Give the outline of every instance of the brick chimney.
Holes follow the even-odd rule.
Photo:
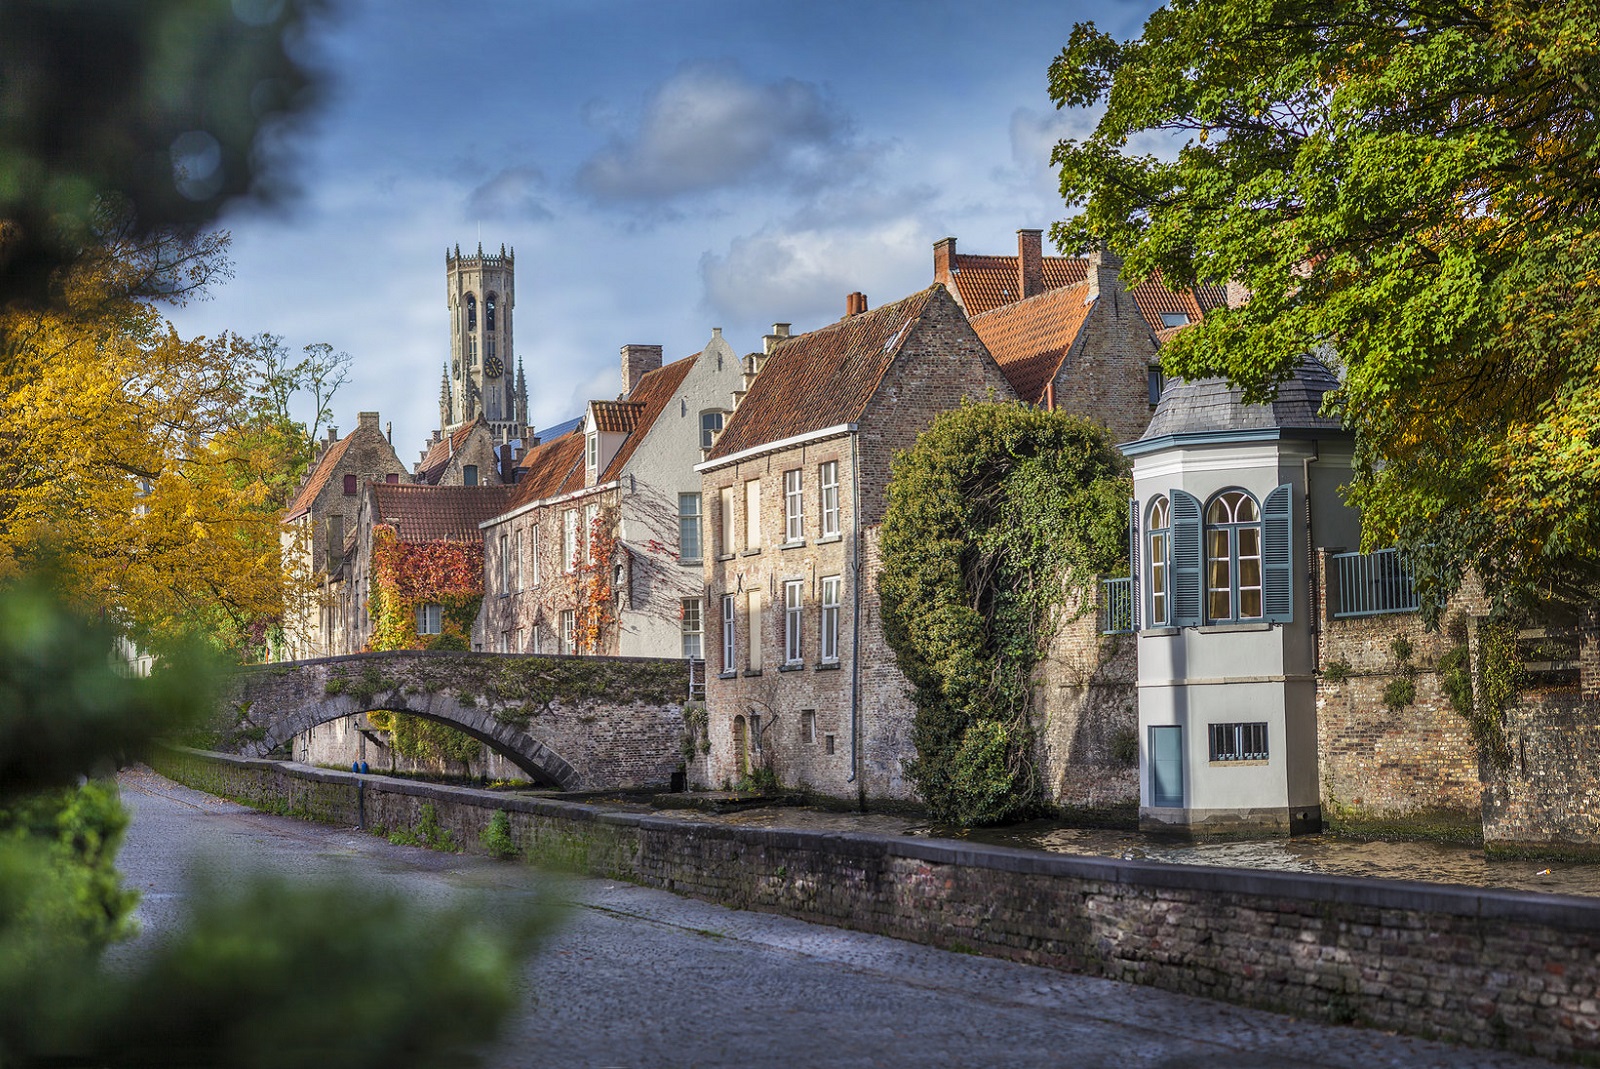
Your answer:
[[[624,396],[630,394],[640,380],[646,373],[662,367],[662,345],[629,344],[621,347],[622,392]]]
[[[1019,299],[1030,297],[1044,292],[1044,286],[1042,262],[1042,231],[1038,229],[1019,229],[1017,233],[1018,241],[1018,287]]]
[[[934,244],[934,281],[945,284],[947,289],[952,287],[956,253],[956,238],[947,236]]]
[[[1100,246],[1090,253],[1087,259],[1087,275],[1088,291],[1086,303],[1096,300],[1103,294],[1114,295],[1121,286],[1119,275],[1123,261],[1121,256],[1113,252],[1102,242]]]
[[[375,411],[371,412],[362,412],[358,413],[358,429],[369,429],[375,432],[379,431],[379,422],[380,414]]]
[[[868,308],[867,296],[859,291],[847,294],[847,306],[845,318],[866,312]]]

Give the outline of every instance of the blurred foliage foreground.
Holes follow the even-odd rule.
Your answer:
[[[216,665],[198,653],[175,658],[149,679],[128,678],[112,656],[114,634],[64,612],[45,583],[32,582],[0,590],[0,1069],[37,1066],[457,1066],[474,1064],[514,1005],[519,964],[553,919],[546,905],[494,916],[470,903],[427,913],[367,885],[296,886],[264,876],[192,888],[191,915],[180,931],[130,965],[102,966],[101,951],[131,933],[137,894],[122,887],[113,861],[129,819],[109,781],[91,779],[204,714]]]

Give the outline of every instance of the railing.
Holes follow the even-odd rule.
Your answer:
[[[1134,595],[1133,578],[1127,577],[1102,580],[1099,608],[1099,629],[1101,634],[1125,634],[1134,632]]]
[[[1413,584],[1410,568],[1397,549],[1392,548],[1366,553],[1342,553],[1329,556],[1330,570],[1333,574],[1334,618],[1344,618],[1417,611],[1420,603]]]

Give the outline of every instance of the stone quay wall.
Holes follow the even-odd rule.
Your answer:
[[[156,758],[157,768],[181,782],[261,808],[372,829],[414,828],[427,804],[461,847],[474,851],[494,812],[505,812],[526,858],[744,908],[1305,1016],[1600,1065],[1600,900],[1414,883],[1064,856],[912,837],[753,828],[612,811],[599,806],[368,777],[194,751],[170,751]]]

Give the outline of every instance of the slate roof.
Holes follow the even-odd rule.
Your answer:
[[[1307,430],[1338,433],[1343,430],[1340,420],[1319,414],[1323,395],[1338,388],[1337,378],[1318,360],[1309,354],[1304,356],[1294,377],[1280,386],[1275,400],[1267,403],[1246,405],[1241,402],[1242,391],[1220,378],[1169,382],[1162,394],[1157,409],[1139,443],[1144,443],[1171,436],[1271,430]]]
[[[287,509],[285,520],[293,520],[309,510],[328,482],[357,432],[353,432],[327,448]]]
[[[373,523],[394,525],[401,542],[418,543],[437,540],[479,541],[482,537],[478,524],[507,510],[513,488],[504,486],[436,486],[413,484],[371,484]]]
[[[1019,300],[1018,257],[956,254],[952,258],[952,280],[962,306],[971,319]],[[1161,313],[1186,313],[1192,322],[1199,322],[1206,310],[1226,304],[1226,288],[1218,285],[1204,285],[1177,292],[1168,289],[1157,272],[1131,290],[1135,302],[1153,331],[1167,329]],[[1087,278],[1087,259],[1078,257],[1047,257],[1042,257],[1042,275],[1046,291],[1082,283]]]
[[[416,472],[416,476],[421,482],[432,485],[438,482],[456,452],[460,451],[472,433],[481,424],[487,428],[487,424],[481,415],[473,421],[463,425],[456,430],[433,445],[419,463]]]
[[[971,318],[970,322],[1021,399],[1030,403],[1039,403],[1076,340],[1092,306],[1087,301],[1088,286],[1086,280],[1053,289],[1029,298],[1001,306]]]
[[[749,449],[786,438],[856,421],[911,332],[910,328],[937,295],[946,292],[937,284],[897,302],[850,316],[812,332],[791,336],[776,347],[723,429],[707,457],[712,461]]]
[[[580,416],[555,425],[537,432],[537,436],[543,441],[551,441],[582,426],[584,422],[584,417]]]
[[[605,471],[599,474],[596,481],[602,483],[617,478],[642,441],[678,390],[684,379],[697,361],[700,354],[696,353],[646,373],[634,386],[624,403],[630,406],[637,406],[635,422],[628,435],[611,459]]]

